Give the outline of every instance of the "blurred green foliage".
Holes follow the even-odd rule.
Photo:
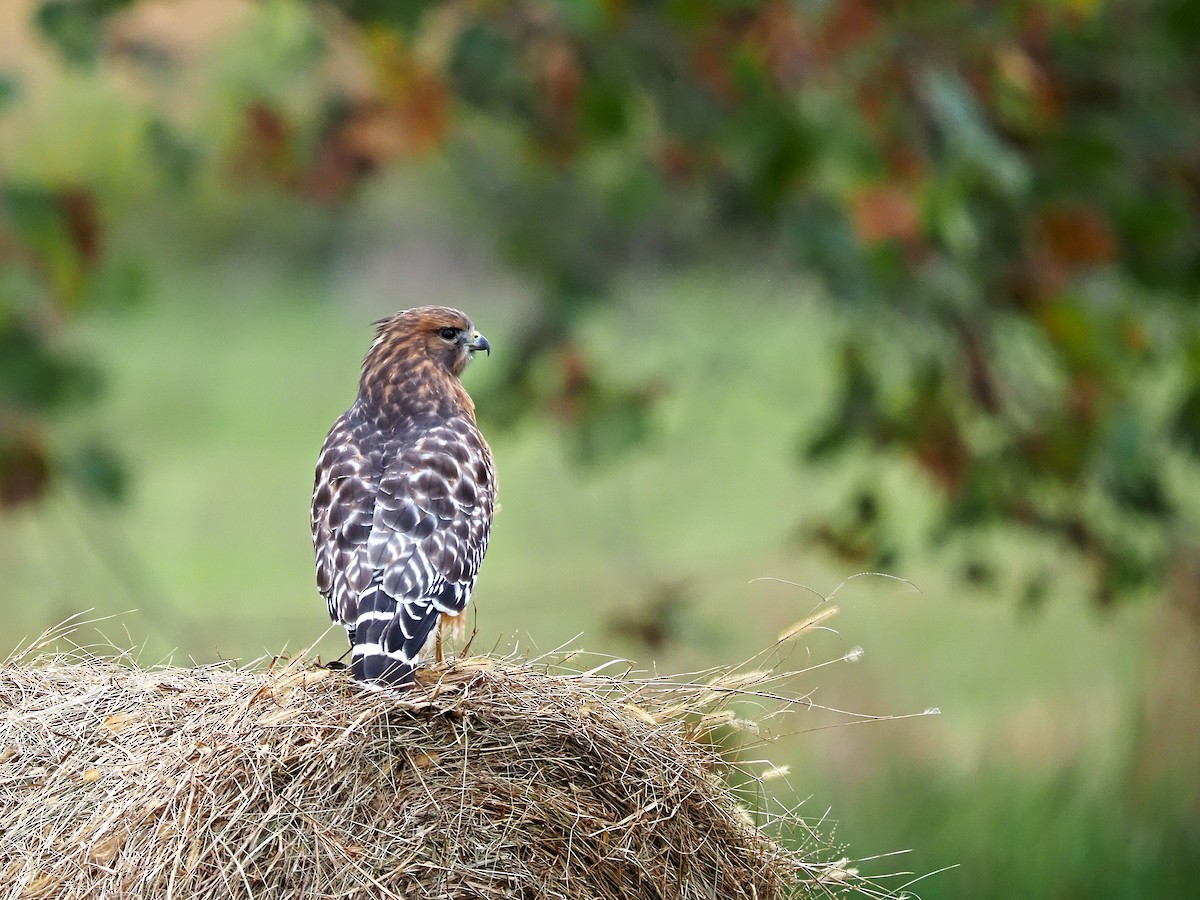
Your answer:
[[[575,461],[602,464],[646,443],[663,406],[691,391],[689,443],[712,451],[668,464],[689,488],[735,458],[752,470],[697,507],[655,471],[600,472],[592,498],[631,545],[660,547],[643,567],[661,582],[652,597],[633,596],[608,623],[617,635],[655,649],[706,627],[740,649],[762,638],[749,612],[731,626],[718,571],[771,566],[766,506],[807,513],[793,537],[856,568],[892,568],[915,549],[914,526],[975,585],[1001,585],[1030,606],[1075,592],[1074,557],[1103,603],[1163,588],[1175,548],[1196,543],[1200,445],[1200,8],[1187,0],[1081,0],[879,3],[862,0],[500,3],[271,0],[157,4],[148,0],[11,0],[23,3],[63,100],[49,107],[37,66],[0,72],[0,129],[19,116],[42,140],[0,143],[0,515],[65,489],[112,501],[128,493],[131,467],[76,414],[95,404],[119,359],[154,389],[131,399],[163,428],[135,477],[157,483],[137,522],[179,577],[179,605],[134,599],[171,636],[197,632],[224,648],[225,606],[260,617],[244,628],[275,642],[284,608],[238,595],[297,575],[273,602],[290,604],[303,582],[303,505],[293,473],[309,471],[308,421],[264,420],[262,409],[294,404],[296,390],[331,404],[344,388],[319,372],[272,380],[261,374],[328,349],[336,316],[302,307],[322,292],[303,278],[342,212],[369,201],[389,171],[430,166],[456,186],[445,199],[539,295],[515,343],[489,361],[479,408],[493,427],[540,415],[558,424]],[[961,869],[916,886],[929,896],[1156,896],[1195,882],[1196,804],[1180,793],[1167,824],[1144,821],[1123,759],[1107,770],[1054,773],[1055,751],[1088,759],[1130,728],[1085,729],[1086,716],[1138,705],[1094,673],[1131,686],[1134,674],[1109,672],[1143,636],[1118,631],[1098,646],[1083,616],[1058,625],[1059,646],[1017,659],[990,652],[1006,620],[964,603],[956,626],[909,604],[863,615],[878,644],[903,645],[885,671],[919,668],[941,686],[935,702],[989,719],[996,758],[960,774],[961,738],[943,733],[928,772],[892,743],[840,774],[838,764],[858,748],[834,747],[811,782],[834,794],[856,851],[913,845],[919,872],[957,861]],[[764,260],[820,275],[829,312],[842,325],[835,376],[788,397],[778,381],[752,398],[743,353],[799,353],[814,367],[813,335],[779,336],[780,321],[751,319],[724,359],[684,371],[674,386],[644,362],[662,341],[684,341],[663,359],[714,349],[748,294],[735,281],[699,276],[724,302],[692,284],[635,303],[671,305],[657,332],[598,350],[596,323],[623,273],[644,263],[714,261],[725,271],[767,269]],[[607,591],[637,565],[598,556],[598,526],[549,515],[568,490],[544,453],[513,467],[514,497],[548,493],[555,503],[511,503],[505,526],[540,553],[536,567],[501,552],[491,578],[514,598],[513,621],[554,618],[565,636],[596,624]],[[142,310],[170,238],[138,244],[120,238],[167,205],[182,213],[197,244],[297,246],[291,281],[271,309],[250,278],[224,283],[193,260],[180,310]],[[1045,655],[1093,656],[1092,680],[1059,697],[1040,785],[1012,755],[1024,732],[988,706],[990,681],[1042,698],[1063,688]],[[753,413],[794,421],[797,466],[826,465],[829,478],[792,481],[762,460],[787,451],[755,430]],[[201,466],[181,464],[219,393],[250,393]],[[132,314],[95,359],[78,338],[89,312],[121,306]],[[69,589],[55,607],[37,571],[23,615],[72,613],[93,585]],[[231,314],[233,336],[209,291],[262,303],[269,326]],[[212,487],[230,480],[268,486],[238,506]],[[936,513],[914,512],[916,489],[897,473],[921,472]],[[688,568],[700,558],[710,611],[698,613]],[[211,558],[192,555],[203,534],[239,536]],[[1188,698],[1145,699],[1186,725]],[[277,534],[286,497],[295,499],[298,534]],[[58,531],[32,541],[63,569]],[[358,330],[337,336],[343,359],[358,353]],[[964,632],[986,636],[960,650],[939,643]],[[547,613],[545,597],[574,597],[592,619],[562,603]],[[1145,668],[1160,664],[1165,641],[1156,639]],[[200,343],[197,354],[175,353],[177,340]],[[292,468],[263,473],[264,454]],[[85,77],[102,88],[70,98]],[[252,438],[232,454],[230,432]]]
[[[1200,443],[1200,324],[1193,295],[1200,286],[1200,9],[1182,0],[1082,0],[876,4],[867,0],[503,3],[266,2],[236,36],[253,65],[213,70],[207,104],[223,108],[225,127],[182,121],[171,88],[200,63],[138,20],[138,0],[40,0],[34,25],[67,67],[114,67],[145,86],[143,151],[163,190],[202,195],[200,171],[332,210],[347,202],[378,172],[438,153],[462,186],[462,196],[503,261],[539,285],[541,305],[481,407],[507,423],[538,409],[565,422],[580,460],[609,459],[644,439],[660,385],[629,384],[596,368],[576,335],[582,321],[631,263],[743,252],[749,261],[773,253],[820,273],[847,320],[841,394],[801,454],[835,464],[855,444],[902,453],[915,461],[943,500],[935,546],[987,528],[1009,527],[1044,535],[1090,567],[1103,604],[1162,582],[1170,556],[1196,523],[1179,499],[1179,479],[1193,479]],[[114,497],[122,481],[113,462],[80,464],[81,447],[50,449],[58,406],[98,379],[93,367],[71,358],[62,334],[87,306],[141,290],[136,263],[106,270],[105,184],[8,183],[0,223],[0,327],[11,352],[0,370],[0,498],[31,501],[59,475]],[[887,563],[895,549],[879,522],[890,497],[865,481],[806,536],[869,566]],[[0,109],[21,104],[19,84],[0,80]],[[990,563],[967,563],[969,578],[986,578]]]
[[[132,0],[47,0],[37,9],[36,22],[43,35],[58,48],[67,62],[77,65],[87,65],[94,64],[103,51],[106,35],[105,25],[108,18],[123,8],[129,6]]]

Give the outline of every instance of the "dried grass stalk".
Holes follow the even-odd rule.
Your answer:
[[[465,658],[422,673],[418,687],[402,696],[361,691],[345,675],[298,661],[275,673],[231,668],[147,670],[76,657],[34,656],[0,665],[0,883],[11,898],[274,897],[353,898],[759,898],[837,894],[853,884],[853,874],[783,847],[754,825],[720,776],[724,764],[718,748],[705,740],[705,721],[733,692],[755,690],[741,678],[682,684],[567,672],[550,666]]]

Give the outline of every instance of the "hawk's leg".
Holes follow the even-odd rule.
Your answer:
[[[444,616],[439,615],[436,631],[435,644],[435,661],[440,664],[443,660],[442,643],[442,631],[445,618]]]
[[[342,655],[335,660],[328,662],[324,667],[331,670],[343,670],[349,667],[344,661],[348,655],[352,652],[353,646],[353,633],[350,634],[350,645]]]

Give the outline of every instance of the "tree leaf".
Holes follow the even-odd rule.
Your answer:
[[[90,441],[77,448],[64,462],[65,474],[85,496],[110,503],[114,503],[123,500],[127,494],[128,478],[126,468],[111,449],[98,441]]]
[[[34,16],[35,23],[42,36],[60,52],[69,63],[80,66],[87,66],[95,63],[104,45],[106,22],[112,14],[129,4],[132,0],[44,0]]]
[[[1196,380],[1187,391],[1176,412],[1172,429],[1174,436],[1181,446],[1194,456],[1200,459],[1200,380]]]
[[[36,412],[45,412],[72,403],[80,403],[94,398],[99,392],[101,380],[99,371],[90,365],[63,352],[51,348],[39,332],[21,320],[14,318],[0,324],[0,399],[16,408]]]
[[[0,112],[2,112],[17,99],[20,93],[19,80],[17,74],[13,72],[0,72]]]

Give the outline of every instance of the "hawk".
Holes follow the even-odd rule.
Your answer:
[[[459,379],[475,351],[490,352],[490,345],[461,311],[427,306],[405,310],[376,323],[376,336],[364,358],[357,399],[329,430],[317,463],[311,514],[317,584],[333,620],[345,627],[351,644],[351,671],[357,681],[396,686],[411,682],[421,651],[444,617],[458,617],[468,604],[487,546],[497,490],[491,451],[476,425],[473,402]]]

